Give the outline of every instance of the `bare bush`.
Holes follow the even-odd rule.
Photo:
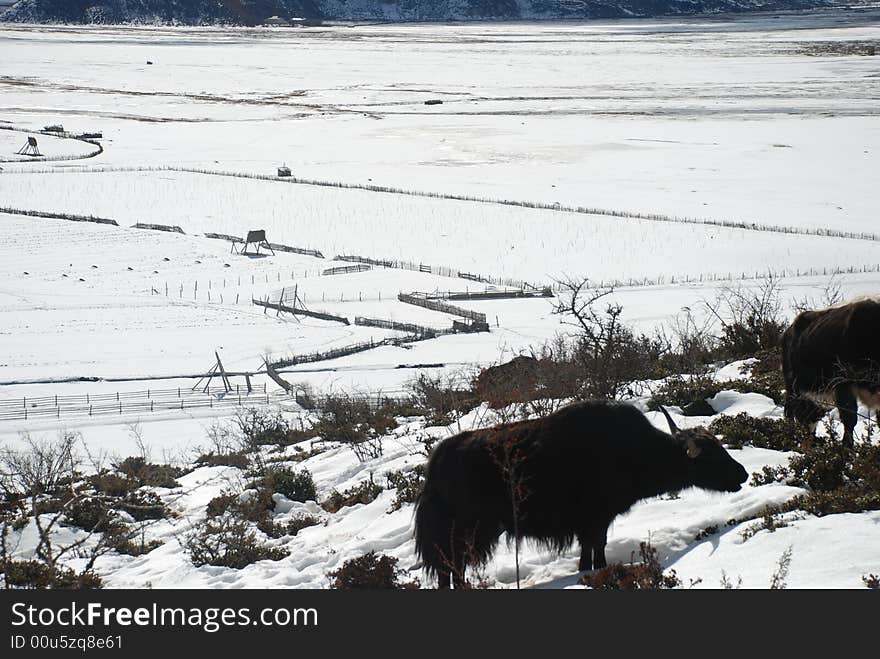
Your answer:
[[[470,386],[462,386],[462,380],[469,382],[472,378],[454,374],[432,376],[422,371],[418,376],[408,383],[408,387],[413,405],[426,411],[426,418],[428,422],[438,425],[445,425],[455,421],[457,417],[471,410],[481,402]]]
[[[392,400],[379,400],[375,407],[367,399],[347,394],[340,394],[326,398],[317,423],[312,428],[314,435],[320,435],[323,440],[340,442],[348,445],[361,463],[380,457],[383,453],[383,442],[382,437],[398,426],[395,416],[400,412],[398,404]]]
[[[618,563],[612,564],[606,567],[586,574],[579,580],[580,584],[599,590],[621,590],[672,589],[680,587],[682,583],[673,569],[665,573],[656,556],[657,551],[650,543],[642,542],[639,548],[640,563],[636,563],[634,555],[629,565]]]
[[[401,578],[407,574],[397,566],[399,559],[372,551],[361,556],[345,561],[340,568],[327,574],[331,581],[330,588],[337,589],[415,589],[420,587],[420,581],[402,582]]]
[[[614,399],[637,394],[633,388],[636,382],[658,376],[657,366],[669,347],[661,336],[638,335],[622,321],[622,305],[609,300],[614,289],[593,287],[587,279],[559,281],[562,288],[552,311],[564,318],[562,322],[578,329],[565,355],[582,374],[579,391],[571,393],[578,398]]]
[[[671,321],[668,335],[661,330],[661,335],[666,344],[666,350],[662,360],[664,370],[674,374],[684,374],[697,377],[705,375],[709,366],[716,358],[720,341],[713,333],[713,319],[709,317],[698,318],[689,307],[684,307]]]
[[[113,539],[99,528],[105,520],[97,516],[93,527],[76,539],[63,544],[55,542],[55,531],[87,495],[76,485],[81,476],[76,470],[78,461],[74,450],[79,434],[66,432],[53,441],[38,441],[28,436],[23,437],[28,448],[22,452],[6,448],[0,455],[0,490],[2,494],[2,516],[0,520],[0,563],[6,588],[19,587],[37,588],[50,587],[100,587],[101,580],[93,572],[96,559],[113,549]],[[23,528],[32,519],[37,537],[33,560],[21,561],[14,558],[15,547],[10,547],[9,540],[13,533]],[[77,574],[63,565],[63,560],[74,557],[87,559],[84,568]]]
[[[770,590],[779,590],[786,589],[788,576],[792,557],[792,547],[788,547],[782,554],[778,560],[776,569],[771,578]]]
[[[818,298],[805,296],[792,301],[792,309],[797,313],[812,310],[831,307],[836,305],[843,301],[843,295],[840,276],[834,273],[823,287],[821,293]]]
[[[262,560],[281,560],[289,555],[288,551],[281,548],[268,546],[257,538],[255,530],[246,522],[229,513],[225,513],[214,517],[209,517],[195,527],[187,536],[183,544],[185,550],[196,567],[207,565],[228,567],[238,569]]]
[[[781,314],[781,287],[778,277],[771,274],[756,288],[741,286],[736,288],[726,287],[721,290],[714,300],[705,303],[707,310],[721,327],[719,350],[724,357],[734,359],[749,356],[760,351],[777,348],[787,324]]]

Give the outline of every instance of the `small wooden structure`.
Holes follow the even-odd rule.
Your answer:
[[[219,377],[225,389],[226,393],[230,393],[233,389],[229,380],[229,376],[223,366],[218,351],[215,351],[216,362],[206,375],[199,379],[197,383],[193,386],[192,391],[198,389],[202,381],[207,380],[202,393],[209,393],[211,382],[214,377]],[[249,373],[244,373],[248,393],[252,393],[253,389]]]
[[[60,133],[64,132],[63,125],[59,124],[57,125],[48,125],[44,127],[43,132],[55,132]]]
[[[37,140],[34,136],[29,136],[26,143],[17,151],[17,154],[38,157],[43,155],[39,152]]]
[[[233,241],[231,251],[235,251],[240,254],[247,255],[251,253],[247,250],[251,244],[256,246],[254,254],[259,255],[262,247],[268,249],[274,257],[275,252],[266,238],[265,230],[250,230],[247,235],[244,241],[243,246],[240,250],[237,250],[237,242]]]
[[[280,177],[291,177],[291,172],[290,168],[285,165],[277,168],[277,175]]]

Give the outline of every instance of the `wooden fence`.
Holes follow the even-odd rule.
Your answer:
[[[264,307],[264,312],[269,309],[276,309],[276,315],[282,312],[291,314],[295,316],[300,315],[333,322],[339,322],[345,325],[350,325],[349,321],[346,317],[338,316],[324,312],[302,309],[302,308],[287,306],[280,302],[271,302],[267,299],[261,300],[253,298],[252,301],[253,305]]]
[[[448,314],[462,317],[477,323],[486,324],[486,315],[482,313],[473,311],[442,302],[438,300],[428,299],[424,293],[399,293],[398,300],[402,302]]]
[[[356,255],[336,255],[333,260],[373,265],[379,267],[400,269],[452,278],[461,278],[476,282],[508,287],[521,290],[534,291],[550,290],[551,286],[543,285],[535,285],[519,280],[463,272],[448,266],[434,266],[426,264],[398,260],[378,259]]]
[[[293,355],[271,362],[271,366],[276,369],[300,364],[317,362],[330,360],[373,349],[380,346],[392,344],[390,340],[374,341],[371,339],[370,341],[352,344],[321,352],[321,351],[299,355]]]
[[[322,259],[326,258],[318,249],[303,248],[277,243],[268,243],[271,250],[300,254]],[[218,239],[236,243],[245,243],[244,239],[238,236],[227,234],[212,232],[204,232],[203,236],[210,239]]]
[[[83,222],[88,222],[115,226],[119,226],[115,220],[93,216],[86,216],[67,213],[55,213],[43,211],[27,210],[4,207],[0,207],[0,212],[8,214],[55,219]]]
[[[371,266],[366,264],[358,264],[351,266],[342,266],[334,267],[323,270],[321,274],[326,276],[331,275],[357,273],[371,270]]]
[[[135,223],[132,228],[153,230],[177,233],[186,235],[180,226],[174,225],[167,225],[148,223]]]
[[[410,323],[403,323],[391,320],[377,319],[357,316],[354,320],[354,325],[361,326],[374,327],[397,331],[407,332],[411,334],[424,337],[425,339],[434,338],[441,335],[453,333],[451,329],[446,330],[433,328]]]
[[[253,386],[251,391],[239,385],[229,392],[221,387],[212,387],[206,392],[186,388],[149,390],[94,394],[30,397],[0,400],[0,421],[83,416],[120,415],[137,413],[237,406],[252,404],[267,404],[271,401],[265,384]]]

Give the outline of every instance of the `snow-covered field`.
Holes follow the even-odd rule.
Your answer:
[[[628,282],[615,293],[627,320],[643,330],[664,324],[686,307],[696,312],[724,286],[761,284],[755,275],[780,271],[784,300],[818,299],[835,269],[844,297],[876,293],[880,287],[880,242],[870,237],[830,237],[816,232],[878,233],[880,140],[877,58],[836,52],[835,45],[880,40],[880,10],[779,17],[529,24],[356,26],[295,30],[4,26],[0,31],[0,129],[0,161],[0,209],[112,218],[117,226],[0,212],[0,400],[193,387],[186,375],[206,372],[219,352],[228,370],[259,372],[265,356],[297,355],[400,334],[392,331],[266,313],[250,301],[295,289],[310,308],[348,317],[367,316],[446,329],[453,317],[397,302],[398,292],[483,289],[485,285],[441,274],[377,268],[362,273],[320,276],[338,253],[403,260],[542,284],[569,276]],[[792,496],[791,487],[761,486],[732,495],[684,494],[681,499],[646,501],[613,525],[608,558],[623,561],[648,536],[679,575],[717,587],[721,569],[751,587],[765,587],[782,550],[793,544],[792,586],[859,587],[861,575],[877,570],[876,514],[805,520],[743,542],[736,528],[696,543],[698,531]],[[291,540],[292,558],[235,571],[190,566],[174,541],[137,560],[118,556],[99,565],[112,586],[326,586],[325,572],[364,549],[382,550],[412,566],[411,506],[387,515],[389,492],[370,505],[340,511]],[[426,364],[435,372],[472,371],[546,342],[563,328],[550,299],[456,302],[487,315],[490,333],[451,336],[288,368],[287,378],[321,390],[398,391]],[[201,410],[87,419],[0,419],[0,439],[16,446],[23,431],[52,437],[59,428],[80,429],[89,446],[123,455],[135,452],[124,424],[138,419],[156,453],[187,454],[205,442],[206,425],[230,410]],[[405,436],[422,431],[413,425],[376,463],[360,464],[344,446],[308,459],[322,495],[420,459]],[[187,523],[203,513],[204,503],[241,475],[215,467],[187,475],[169,499]],[[204,237],[210,231],[242,236],[261,227],[273,242],[320,250],[327,259],[281,252],[258,259],[231,253],[227,242]],[[558,558],[534,550],[524,559],[527,584],[564,586],[573,572],[572,556]],[[102,132],[104,153],[85,160],[91,145],[32,132],[60,122],[70,132]],[[787,462],[785,454],[745,448],[736,455],[750,471]],[[502,549],[487,571],[499,586],[512,584],[512,554]],[[353,188],[229,176],[273,176],[286,163],[295,177]],[[45,161],[31,162],[15,153],[29,134],[37,136]],[[137,222],[180,226],[185,234],[131,228]],[[174,538],[184,522],[161,523],[156,537]],[[634,217],[632,213],[696,220],[687,224]],[[780,410],[747,404],[750,413],[779,415]],[[467,198],[535,204],[541,209]],[[702,221],[741,223],[732,229]]]
[[[188,232],[208,232],[244,235],[248,227],[263,227],[272,240],[302,247],[318,247],[325,255],[350,254],[450,265],[463,270],[547,283],[560,275],[587,276],[597,280],[721,275],[788,269],[829,268],[844,265],[880,265],[880,242],[782,233],[574,213],[453,200],[258,181],[178,172],[141,173],[110,173],[39,175],[9,174],[0,179],[0,196],[8,207],[98,215],[129,225],[140,221],[176,225]]]

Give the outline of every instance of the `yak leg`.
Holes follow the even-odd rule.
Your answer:
[[[450,571],[444,569],[440,569],[437,573],[438,583],[438,589],[451,589],[451,575]]]
[[[463,588],[465,585],[466,558],[465,554],[464,547],[460,547],[459,550],[454,559],[454,565],[452,573],[452,580],[453,588],[457,590]]]
[[[456,523],[450,522],[448,530],[448,534],[436,548],[438,554],[437,559],[439,564],[436,569],[438,584],[438,589],[449,589],[458,583],[459,577],[461,551],[462,541],[460,535],[460,530],[456,527]]]
[[[607,541],[607,531],[608,525],[606,524],[597,529],[593,542],[593,558],[594,568],[599,569],[607,567],[607,564],[605,554],[605,548]]]
[[[592,544],[590,540],[588,540],[588,536],[579,534],[578,538],[581,548],[581,553],[578,567],[578,571],[593,570],[592,553]]]
[[[444,566],[437,570],[438,589],[450,589],[450,587],[457,589],[463,585],[466,566],[466,560],[462,543],[456,542],[453,547],[448,557],[444,559]]]
[[[473,548],[476,536],[477,524],[473,522],[459,522],[452,543],[449,561],[453,589],[461,589],[466,585],[465,576],[467,566],[473,553]]]
[[[608,526],[606,525],[602,527],[602,531],[596,535],[596,539],[593,544],[593,564],[597,569],[599,568],[608,567],[608,563],[605,560],[605,546],[608,542]]]
[[[845,446],[852,447],[854,443],[853,433],[858,417],[858,402],[854,394],[850,385],[840,385],[835,390],[835,404],[844,427],[844,436],[843,441]]]
[[[578,534],[578,539],[581,545],[581,553],[578,570],[580,571],[603,568],[607,566],[605,555],[605,547],[607,540],[607,524],[592,528],[588,531]]]

